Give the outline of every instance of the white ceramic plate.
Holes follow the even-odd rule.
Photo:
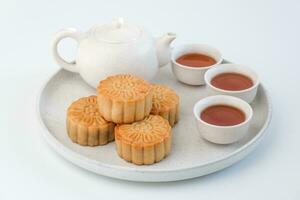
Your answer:
[[[68,72],[64,70],[59,71],[51,77],[41,92],[39,100],[38,110],[44,129],[43,134],[47,142],[60,154],[66,159],[83,168],[101,175],[122,179],[135,181],[154,182],[160,182],[173,181],[187,179],[204,175],[220,170],[235,163],[243,158],[256,147],[265,134],[265,130],[270,120],[271,114],[271,106],[265,88],[260,84],[257,96],[252,105],[254,112],[254,116],[248,134],[240,141],[230,145],[219,145],[213,144],[202,139],[197,131],[193,117],[193,106],[196,101],[206,96],[205,87],[193,86],[188,86],[177,81],[171,73],[170,65],[161,69],[155,82],[165,84],[174,89],[180,97],[180,121],[173,129],[173,144],[171,154],[165,159],[158,163],[148,166],[137,166],[123,160],[117,155],[114,142],[104,146],[94,147],[83,147],[71,142],[66,131],[66,110],[70,103],[80,97],[95,94],[95,90],[89,86],[82,80],[78,74]]]

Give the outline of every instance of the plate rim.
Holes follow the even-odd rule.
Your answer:
[[[54,77],[62,71],[67,71],[63,69],[59,69],[50,75],[50,76],[42,85],[37,95],[36,104],[36,110],[37,116],[40,126],[43,130],[42,134],[44,138],[51,147],[59,154],[65,159],[75,164],[76,165],[89,171],[106,176],[117,178],[117,177],[106,174],[99,173],[74,161],[69,156],[75,157],[80,160],[87,162],[91,165],[96,165],[97,168],[102,168],[118,170],[123,170],[127,172],[152,173],[158,173],[169,172],[171,173],[185,171],[208,167],[210,165],[214,165],[228,160],[231,158],[240,154],[259,142],[261,138],[265,135],[264,133],[270,123],[272,116],[272,103],[270,98],[269,93],[260,81],[260,87],[262,87],[266,97],[268,105],[268,113],[265,121],[262,127],[255,136],[249,141],[241,147],[234,151],[221,158],[212,160],[204,164],[200,165],[193,166],[181,168],[169,169],[138,168],[125,166],[113,165],[104,163],[84,156],[78,153],[71,150],[61,143],[55,138],[51,132],[47,127],[44,122],[41,114],[40,103],[42,95],[49,82]],[[136,180],[123,177],[119,177],[119,179]],[[227,166],[218,169],[213,171],[219,171]],[[183,180],[189,178],[181,178],[177,180]],[[244,158],[247,154],[246,155],[241,158]],[[201,174],[197,176],[202,176]],[[197,177],[196,175],[192,177]],[[233,162],[232,164],[238,161]]]

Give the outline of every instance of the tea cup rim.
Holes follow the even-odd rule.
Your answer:
[[[217,65],[221,64],[223,62],[223,58],[221,52],[216,48],[210,45],[203,43],[188,43],[184,44],[178,45],[174,47],[173,48],[171,56],[171,61],[177,65],[178,66],[185,69],[199,71],[206,70],[216,66]],[[188,46],[197,46],[204,47],[212,49],[218,53],[216,54],[219,54],[220,59],[217,60],[215,64],[209,66],[203,67],[196,67],[183,65],[177,62],[176,60],[178,57],[175,58],[174,53],[176,49],[181,48],[187,47]],[[197,53],[196,51],[193,53]],[[210,57],[212,57],[211,55]]]
[[[196,119],[198,121],[206,125],[211,127],[223,129],[227,129],[239,127],[243,126],[248,123],[249,123],[253,116],[253,110],[249,103],[239,98],[227,95],[215,95],[213,96],[209,96],[199,100],[194,104],[193,111],[194,116]],[[237,102],[237,101],[243,104],[247,108],[249,112],[249,116],[246,116],[246,120],[241,123],[235,125],[227,126],[223,126],[211,124],[201,119],[200,115],[203,110],[209,107],[213,106],[214,105],[204,106],[203,105],[203,109],[198,112],[202,102],[206,100],[207,101],[211,101],[217,98],[226,99],[230,99]],[[239,108],[233,103],[223,103],[225,104],[219,103],[213,104],[215,105],[224,105],[231,106],[240,110],[242,110],[243,113],[247,113],[245,111],[245,109]]]
[[[204,76],[204,78],[205,84],[217,91],[221,92],[234,94],[243,92],[247,92],[252,90],[257,87],[260,83],[260,79],[258,75],[255,71],[248,67],[244,65],[240,64],[228,63],[224,63],[226,64],[220,64],[212,69],[207,70]],[[209,79],[208,77],[213,69],[217,71],[222,68],[227,66],[228,68],[228,66],[241,67],[247,70],[248,71],[250,71],[255,75],[256,79],[255,83],[250,87],[246,89],[240,90],[227,90],[216,87],[215,86],[211,84],[211,80],[209,82],[208,78]],[[243,73],[240,74],[244,74],[250,77],[252,81],[253,81],[251,76],[250,75]],[[218,74],[214,76],[216,76],[223,73],[216,73]],[[214,77],[210,78],[212,79]]]

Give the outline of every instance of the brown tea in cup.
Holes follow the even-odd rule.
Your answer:
[[[212,85],[217,88],[219,88],[225,90],[235,91],[244,90],[250,88],[254,85],[252,80],[248,77],[242,74],[236,73],[223,73],[214,77],[211,81],[211,85]]]
[[[246,119],[244,112],[237,108],[231,106],[225,105],[216,105],[205,108],[200,114],[200,118],[204,121],[210,124],[220,126],[231,126],[239,124],[245,121]]]
[[[216,64],[216,60],[213,58],[209,56],[203,54],[197,53],[191,53],[183,55],[176,59],[176,62],[182,65],[190,67],[207,67]]]

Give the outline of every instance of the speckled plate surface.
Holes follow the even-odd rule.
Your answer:
[[[173,129],[173,144],[171,154],[165,159],[158,163],[148,166],[137,166],[127,162],[122,159],[117,155],[114,142],[104,146],[94,147],[83,147],[71,142],[66,131],[66,109],[70,103],[80,97],[94,94],[97,92],[85,83],[78,74],[68,72],[64,70],[60,70],[51,77],[45,85],[41,92],[38,103],[38,111],[43,129],[42,133],[45,137],[46,141],[61,155],[66,159],[83,168],[89,170],[98,174],[115,178],[135,181],[154,182],[161,182],[181,180],[202,176],[222,169],[231,165],[237,162],[243,158],[257,146],[265,134],[265,130],[269,123],[271,116],[271,110],[270,101],[264,87],[260,84],[256,99],[251,105],[254,111],[254,115],[249,132],[241,141],[230,145],[219,145],[213,144],[202,139],[197,131],[193,117],[193,105],[200,99],[206,96],[205,87],[193,86],[186,85],[177,81],[172,74],[170,66],[166,66],[160,70],[159,74],[154,82],[165,84],[174,89],[180,97],[180,121]]]

